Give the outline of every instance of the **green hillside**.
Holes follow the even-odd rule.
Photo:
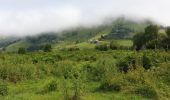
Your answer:
[[[19,41],[10,45],[6,47],[6,51],[9,52],[15,52],[19,49],[17,48],[25,48],[29,47],[30,44],[26,41],[22,40],[23,41]]]
[[[106,36],[105,37],[104,41],[100,41],[101,43],[105,42],[107,43],[111,41],[116,39],[118,40],[127,39],[131,39],[136,33],[143,32],[145,27],[150,23],[144,22],[138,22],[130,20],[127,20],[123,18],[118,18],[118,19],[113,21],[110,23],[103,25],[95,27],[87,28],[81,27],[71,30],[64,31],[59,33],[43,33],[42,35],[32,36],[27,37],[19,40],[12,40],[10,39],[0,40],[0,44],[1,48],[7,48],[7,51],[15,51],[20,47],[24,47],[29,51],[35,51],[42,50],[44,45],[47,44],[53,44],[55,49],[61,46],[66,46],[66,44],[71,43],[68,45],[74,45],[75,42],[78,42],[77,46],[79,46],[83,48],[84,46],[88,47],[88,44],[90,48],[95,46],[93,45],[95,44],[89,44],[88,41],[93,40],[100,40],[102,35]],[[123,41],[125,40],[121,41],[120,40],[120,45]],[[59,41],[63,41],[66,43],[61,42]],[[131,42],[130,45],[132,45]]]
[[[101,26],[93,28],[79,28],[75,30],[66,31],[61,34],[55,33],[41,34],[36,36],[26,37],[9,44],[4,49],[0,51],[0,100],[170,100],[170,51],[169,45],[170,43],[170,27],[165,27],[163,28],[157,25],[149,25],[143,29],[145,31],[133,31],[138,33],[137,34],[131,33],[132,29],[128,28],[131,24],[125,28],[124,24],[117,28],[120,36],[116,33],[112,33],[116,28],[109,25]]]

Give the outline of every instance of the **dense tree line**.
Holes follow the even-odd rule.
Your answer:
[[[159,32],[160,28],[159,26],[155,25],[149,25],[149,26],[145,28],[145,32],[143,33],[136,34],[133,39],[134,45],[134,46],[136,49],[137,50],[144,49],[142,48],[151,49],[167,49],[165,50],[169,49],[170,39],[170,27],[168,27],[162,30],[164,30],[167,32],[163,33]]]

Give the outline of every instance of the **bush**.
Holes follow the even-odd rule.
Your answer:
[[[158,40],[153,40],[146,43],[146,48],[149,49],[161,49],[158,47],[160,43],[159,42]]]
[[[111,84],[107,83],[102,84],[99,88],[99,90],[106,91],[113,91],[117,92],[121,91],[121,86],[119,84],[115,83]]]
[[[95,66],[94,66],[91,64],[87,64],[83,66],[83,70],[86,71],[87,75],[86,76],[88,80],[97,81],[99,81],[101,77],[102,73],[101,75],[101,70],[100,70]]]
[[[92,56],[85,56],[77,57],[77,61],[96,61],[97,59],[95,55],[90,55]]]
[[[8,95],[8,89],[7,85],[3,84],[0,84],[0,95],[3,96]]]
[[[76,46],[68,48],[68,51],[76,51],[81,50],[77,47]]]
[[[129,65],[127,60],[120,60],[117,64],[117,66],[120,72],[122,72],[127,73],[129,69]]]
[[[61,61],[63,59],[61,55],[57,54],[54,54],[53,57],[56,61]]]
[[[51,52],[52,50],[52,48],[50,44],[46,44],[44,47],[44,52]]]
[[[110,43],[110,49],[115,50],[119,49],[120,46],[119,45],[117,42],[118,41],[113,41],[111,42]]]
[[[136,62],[137,59],[135,55],[131,56],[128,56],[118,61],[117,66],[119,70],[120,71],[126,73],[129,71],[127,70],[131,70],[129,69],[134,70],[135,70],[137,65],[137,60]]]
[[[56,80],[52,79],[53,80],[50,80],[45,84],[44,85],[42,88],[43,89],[39,89],[41,90],[36,93],[40,94],[43,94],[55,91],[57,90],[57,85],[58,87]]]
[[[152,99],[157,100],[158,98],[157,92],[151,87],[147,86],[142,86],[144,87],[140,87],[136,89],[135,93],[144,97]]]
[[[26,53],[26,49],[24,48],[19,48],[18,50],[18,54],[25,54]]]
[[[147,69],[146,70],[150,69],[152,65],[151,58],[145,54],[143,56],[143,68]]]
[[[107,51],[109,49],[107,45],[108,44],[99,44],[101,45],[96,45],[95,48],[97,50],[103,51]]]

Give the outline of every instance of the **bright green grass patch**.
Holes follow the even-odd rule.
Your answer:
[[[95,44],[91,44],[87,42],[83,42],[76,45],[76,46],[80,48],[81,49],[93,49],[95,46]]]
[[[133,41],[131,40],[115,40],[119,42],[117,43],[121,45],[121,46],[125,46],[129,47],[133,46]]]

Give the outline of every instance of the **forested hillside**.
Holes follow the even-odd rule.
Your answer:
[[[35,51],[42,50],[43,46],[46,44],[59,44],[57,43],[62,41],[73,42],[86,42],[92,39],[93,40],[97,40],[103,35],[105,36],[105,40],[118,39],[132,39],[132,38],[136,33],[143,32],[145,27],[150,24],[152,23],[147,21],[139,22],[135,21],[126,19],[122,17],[121,17],[108,23],[108,22],[103,25],[98,26],[89,28],[81,27],[76,28],[71,30],[67,30],[62,32],[54,33],[54,32],[39,34],[41,35],[23,37],[22,39],[4,39],[0,41],[0,47],[5,49],[10,52],[16,52],[16,51],[19,47],[23,47],[27,49],[29,51]]]

